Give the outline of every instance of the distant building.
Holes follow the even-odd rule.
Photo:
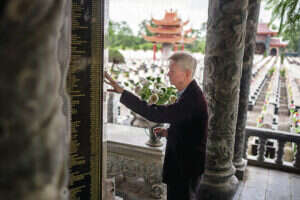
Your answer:
[[[273,37],[276,36],[278,32],[274,31],[269,28],[267,23],[260,23],[258,25],[256,37],[256,48],[255,53],[258,54],[265,54],[265,51],[267,55],[272,55],[274,56],[279,55],[281,49],[285,48],[287,45],[288,44],[283,42],[277,37]]]
[[[154,19],[152,19],[152,23],[156,26],[154,27],[147,25],[147,29],[153,34],[155,35],[151,36],[143,36],[145,40],[149,41],[153,43],[153,58],[155,61],[156,57],[156,44],[160,43],[161,45],[162,43],[162,55],[163,59],[169,58],[168,57],[172,49],[173,48],[175,52],[178,48],[178,46],[181,46],[181,50],[185,49],[184,48],[184,44],[187,43],[191,43],[197,39],[194,37],[190,38],[186,35],[192,31],[192,29],[184,30],[184,26],[188,24],[189,22],[188,20],[184,22],[179,18],[176,11],[174,12],[171,10],[170,12],[166,11],[165,14],[164,18],[160,20]]]

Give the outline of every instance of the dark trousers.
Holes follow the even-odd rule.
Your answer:
[[[167,184],[167,200],[193,200],[197,199],[197,190],[200,188],[198,188],[201,178],[202,177],[197,177],[197,178],[189,180],[183,181],[177,184]]]
[[[167,184],[167,200],[190,200],[189,189],[189,184],[188,182],[184,182],[180,184]]]

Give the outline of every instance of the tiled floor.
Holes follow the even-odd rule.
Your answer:
[[[248,166],[246,171],[245,178],[240,184],[237,192],[233,200],[300,200],[300,175],[296,174],[290,173],[274,170],[252,166]]]

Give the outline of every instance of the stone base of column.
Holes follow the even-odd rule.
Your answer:
[[[236,168],[235,176],[239,179],[237,180],[243,180],[245,172],[247,165],[247,163],[248,161],[244,159],[242,159],[242,163],[236,164],[235,162],[234,164]]]
[[[230,177],[217,176],[211,177],[204,174],[200,183],[199,187],[198,200],[232,200],[238,188],[238,179],[233,175]]]

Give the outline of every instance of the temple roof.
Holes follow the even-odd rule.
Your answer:
[[[157,25],[157,27],[153,27],[149,25],[147,25],[147,29],[152,33],[155,35],[151,36],[147,36],[143,35],[144,39],[151,42],[156,43],[173,43],[171,44],[178,43],[191,43],[196,40],[196,37],[190,38],[185,37],[188,33],[192,32],[192,29],[184,30],[183,31],[183,26],[190,22],[188,21],[182,23],[181,19],[177,16],[177,12],[172,12],[172,9],[170,12],[166,11],[165,14],[164,18],[161,20],[152,19],[153,23]]]
[[[191,43],[196,40],[196,37],[191,38],[187,38],[180,36],[167,37],[153,36],[144,36],[146,35],[143,36],[145,40],[152,42],[159,43]]]
[[[189,29],[184,31],[184,35],[186,35],[191,32],[192,32],[192,28]]]
[[[267,23],[260,23],[259,25],[258,23],[257,34],[266,35],[270,34],[272,36],[276,36],[277,34],[277,32],[270,29],[269,28]]]
[[[153,27],[149,25],[147,25],[147,28],[150,32],[155,33],[170,34],[181,34],[182,30],[182,27],[180,27],[166,28],[159,26],[161,27]]]
[[[285,42],[283,42],[279,39],[281,38],[271,38],[270,41],[270,47],[286,47],[288,44]]]
[[[186,25],[189,21],[188,20],[182,24],[182,23],[181,19],[177,16],[177,12],[172,12],[172,9],[170,12],[166,11],[163,19],[159,20],[155,19],[152,19],[152,22],[157,25],[159,26],[163,25],[164,26],[182,26]]]

